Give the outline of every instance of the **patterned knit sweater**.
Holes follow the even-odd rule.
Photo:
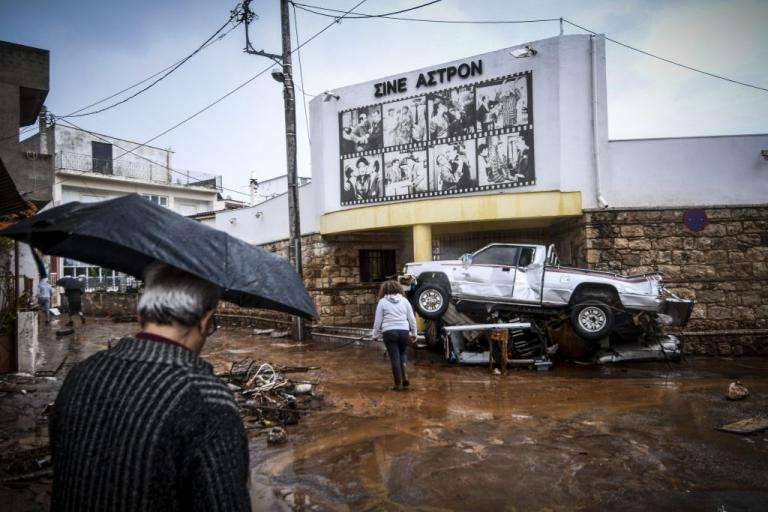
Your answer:
[[[248,445],[238,407],[229,388],[213,374],[212,366],[181,345],[148,339],[126,337],[112,348],[95,354],[73,368],[65,380],[55,403],[50,420],[50,435],[54,473],[52,511],[249,511],[248,476]]]

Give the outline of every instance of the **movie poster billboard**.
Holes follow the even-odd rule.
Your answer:
[[[351,205],[464,193],[493,189],[535,185],[533,105],[532,100],[532,75],[530,71],[430,92],[410,97],[339,111],[341,205]]]

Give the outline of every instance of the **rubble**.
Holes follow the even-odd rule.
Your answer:
[[[738,381],[734,381],[729,385],[728,390],[726,397],[730,400],[734,401],[741,400],[745,398],[749,395],[749,390]]]
[[[268,444],[284,444],[287,440],[287,432],[281,427],[271,427],[267,433],[267,440]]]
[[[268,429],[274,425],[283,426],[297,424],[302,415],[319,406],[320,398],[315,392],[318,383],[305,380],[291,380],[284,376],[288,373],[306,373],[318,367],[274,367],[268,363],[258,363],[251,358],[232,363],[229,371],[218,375],[226,382],[235,395],[241,409],[244,423],[248,431]]]

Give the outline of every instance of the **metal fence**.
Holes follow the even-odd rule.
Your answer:
[[[107,175],[118,176],[165,184],[174,184],[184,186],[197,186],[221,190],[221,176],[196,171],[178,170],[144,160],[139,161],[127,159],[123,160],[109,160],[94,158],[88,155],[66,152],[57,152],[55,160],[56,169],[89,172]]]

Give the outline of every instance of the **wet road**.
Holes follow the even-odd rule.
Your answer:
[[[385,391],[390,382],[388,364],[383,353],[367,348],[318,344],[304,346],[287,339],[276,340],[255,336],[243,330],[222,330],[210,340],[203,355],[223,371],[234,360],[247,357],[276,364],[322,367],[307,375],[320,380],[325,406],[289,429],[288,444],[269,448],[264,435],[254,434],[250,443],[254,510],[650,510],[768,510],[768,432],[746,437],[714,431],[717,425],[768,412],[768,360],[743,358],[733,360],[688,358],[680,363],[652,363],[607,367],[561,366],[550,372],[513,371],[503,376],[490,376],[486,369],[450,366],[420,353],[411,359],[411,378],[414,389],[408,392]],[[51,345],[41,354],[50,366],[65,352],[75,361],[104,346],[108,337],[136,331],[132,324],[88,323],[71,345]],[[722,396],[729,382],[737,378],[753,392],[744,402],[727,402]]]

